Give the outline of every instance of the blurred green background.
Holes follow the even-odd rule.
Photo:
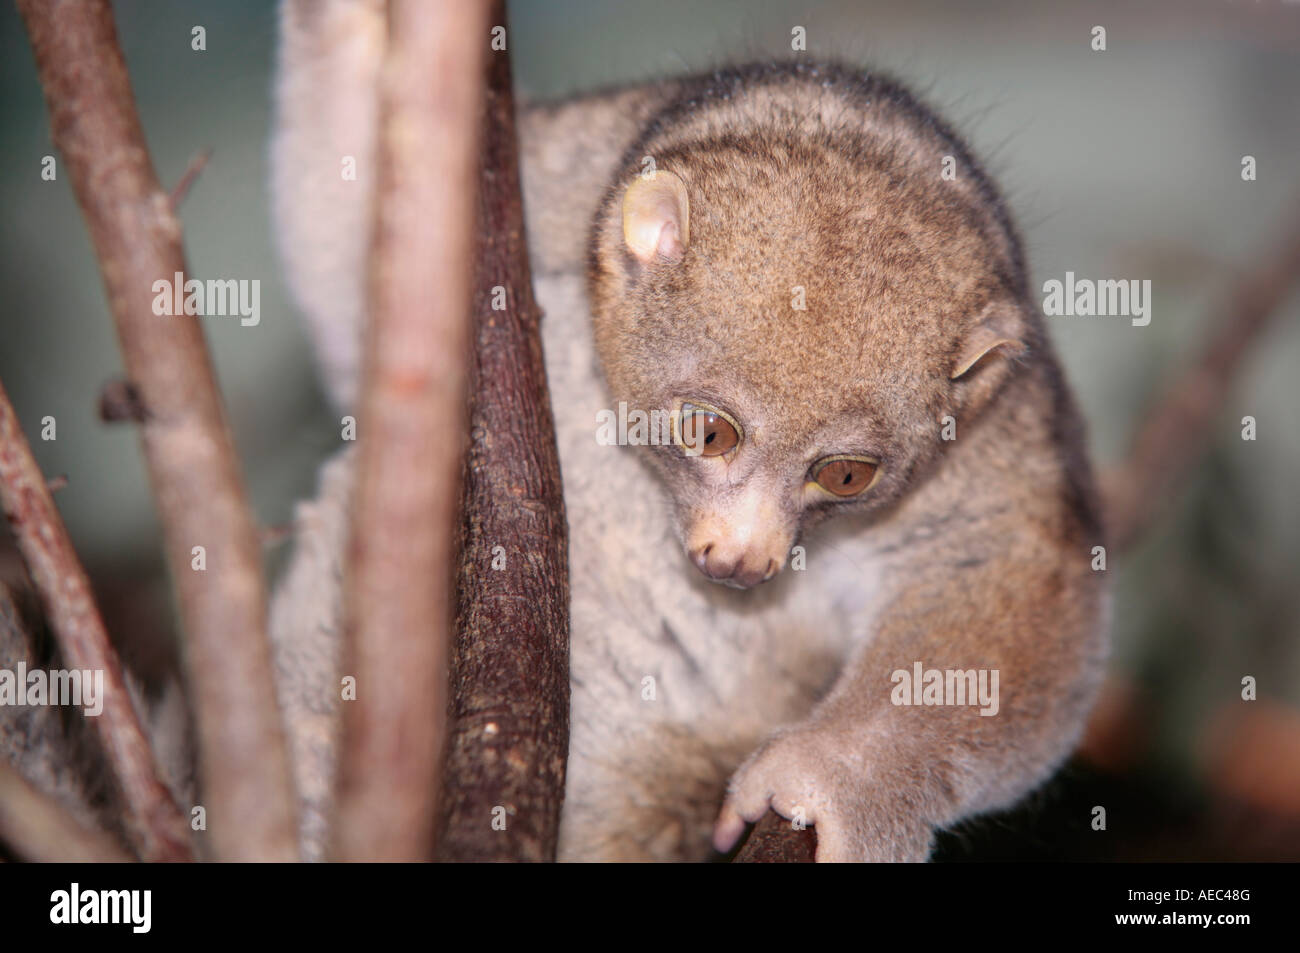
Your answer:
[[[1119,460],[1145,406],[1195,353],[1234,276],[1270,249],[1300,204],[1300,4],[1276,2],[897,2],[748,3],[669,0],[652,4],[552,0],[511,4],[510,46],[520,93],[535,99],[789,52],[791,27],[806,27],[809,57],[840,59],[893,73],[917,90],[969,140],[1008,196],[1023,233],[1035,283],[1072,271],[1081,277],[1150,278],[1154,287],[1153,321],[1141,329],[1120,318],[1050,318],[1049,324],[1088,421],[1099,469]],[[1114,679],[1085,760],[1013,819],[980,826],[945,842],[949,856],[1175,856],[1266,856],[1300,857],[1300,522],[1293,496],[1300,485],[1300,297],[1294,294],[1247,358],[1217,424],[1212,451],[1166,518],[1133,554],[1111,563],[1117,578]],[[259,519],[271,526],[289,522],[294,501],[313,493],[315,467],[339,443],[336,422],[315,380],[309,349],[282,284],[268,218],[268,142],[277,14],[270,1],[116,3],[120,34],[158,174],[173,184],[196,153],[210,146],[214,155],[181,208],[189,261],[198,277],[260,278],[262,321],[256,328],[219,318],[205,322]],[[128,657],[146,673],[171,664],[168,591],[159,554],[158,529],[134,431],[97,421],[96,395],[121,368],[97,270],[66,179],[41,181],[41,158],[53,151],[34,67],[16,12],[0,4],[0,76],[5,120],[0,135],[0,201],[5,221],[0,258],[0,374],[32,439],[46,414],[58,420],[58,440],[34,444],[45,472],[69,476],[57,501]],[[1097,796],[1132,805],[1129,821],[1067,847],[1052,839],[1054,813]],[[1262,700],[1244,712],[1239,680],[1257,676]],[[1258,181],[1241,181],[1241,156],[1257,157]],[[1240,440],[1240,419],[1258,419],[1258,441]],[[0,573],[16,572],[16,556],[0,541]],[[1090,50],[1091,27],[1107,28],[1107,51]],[[206,27],[207,51],[191,51],[192,26]],[[1114,832],[1140,814],[1145,834]]]

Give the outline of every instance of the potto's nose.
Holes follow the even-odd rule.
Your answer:
[[[719,542],[708,542],[690,552],[692,561],[706,576],[715,581],[738,588],[749,588],[771,579],[780,571],[782,564],[767,555],[745,550],[730,548]]]

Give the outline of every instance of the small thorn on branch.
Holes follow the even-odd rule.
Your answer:
[[[172,211],[176,212],[186,197],[193,183],[204,169],[211,157],[213,151],[210,146],[196,154],[190,161],[182,175],[168,196]]]
[[[47,487],[50,492],[56,492],[64,488],[68,485],[68,479],[66,474],[61,474],[51,477],[47,477],[46,482]]]
[[[105,384],[101,390],[98,403],[98,411],[101,421],[110,423],[126,421],[142,423],[148,419],[148,414],[138,389],[129,381],[122,379],[115,379]]]
[[[292,535],[293,523],[282,523],[274,525],[261,527],[259,533],[261,543],[265,548],[280,545]]]

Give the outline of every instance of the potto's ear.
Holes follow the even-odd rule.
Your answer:
[[[638,175],[626,191],[623,202],[623,235],[628,250],[644,265],[658,257],[671,261],[681,260],[689,241],[689,202],[685,185],[680,178],[671,172],[657,170],[647,175]]]
[[[955,358],[951,372],[951,379],[956,380],[966,374],[988,355],[997,352],[1009,357],[1017,356],[1027,350],[1023,340],[1023,321],[1015,305],[1002,301],[997,301],[988,305],[980,317],[967,334]]]

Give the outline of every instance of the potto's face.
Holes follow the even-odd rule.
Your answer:
[[[897,496],[918,457],[935,452],[939,419],[953,403],[952,365],[972,312],[999,286],[986,240],[959,209],[937,209],[923,190],[894,187],[887,196],[860,180],[842,157],[813,152],[756,164],[755,156],[718,156],[673,166],[690,213],[674,208],[675,193],[663,189],[636,223],[639,256],[615,247],[621,266],[596,279],[596,337],[613,396],[632,408],[673,414],[675,442],[650,449],[675,501],[678,533],[689,559],[711,580],[745,588],[779,573],[801,531],[833,513],[869,509]],[[654,254],[658,217],[668,219],[666,254]],[[947,230],[948,241],[936,241],[935,229]]]

